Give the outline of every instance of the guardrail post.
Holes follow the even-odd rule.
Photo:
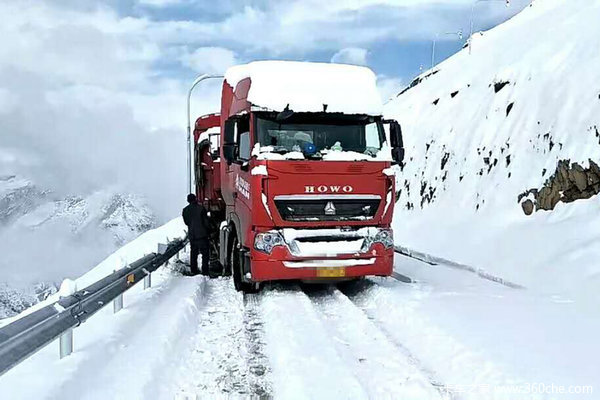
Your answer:
[[[113,313],[115,314],[122,310],[123,306],[123,295],[121,292],[113,301]],[[117,271],[116,269],[115,272]]]
[[[73,329],[69,329],[69,330],[62,334],[59,339],[60,355],[60,360],[72,354],[73,350]]]
[[[123,309],[123,294],[119,294],[113,301],[113,313],[116,313]]]
[[[151,288],[151,273],[148,273],[144,278],[144,290]]]
[[[59,350],[60,360],[72,354],[73,350],[73,330],[72,328],[62,334],[59,338]],[[72,295],[77,292],[77,283],[69,279],[65,279],[62,283],[59,292],[59,297],[67,297]]]

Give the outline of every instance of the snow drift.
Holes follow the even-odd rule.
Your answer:
[[[527,286],[593,296],[600,284],[600,247],[594,244],[600,236],[600,227],[596,222],[600,216],[599,198],[593,194],[597,185],[592,173],[578,178],[584,194],[571,198],[551,180],[561,162],[569,170],[592,170],[600,161],[600,143],[598,131],[600,124],[600,25],[600,2],[583,0],[538,0],[514,18],[473,40],[472,56],[466,48],[436,67],[437,73],[430,75],[386,105],[385,115],[400,120],[404,130],[407,159],[402,173],[397,176],[399,195],[395,216],[396,242],[413,248],[484,268]],[[543,190],[553,192],[552,207],[543,207],[536,196]],[[569,187],[578,186],[576,180],[565,176]]]

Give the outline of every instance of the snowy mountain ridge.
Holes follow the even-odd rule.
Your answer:
[[[6,256],[0,261],[0,319],[19,312],[56,291],[57,284],[66,277],[79,276],[112,252],[155,226],[156,217],[143,198],[137,195],[120,193],[109,189],[95,192],[85,196],[69,196],[60,198],[49,190],[41,189],[28,179],[14,175],[0,178],[0,248]],[[15,248],[26,249],[21,252],[14,252]]]

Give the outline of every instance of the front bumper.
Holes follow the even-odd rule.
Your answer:
[[[357,255],[339,255],[335,257],[295,257],[284,247],[275,248],[269,256],[253,249],[250,254],[251,260],[251,280],[257,282],[281,280],[336,280],[369,276],[388,276],[392,274],[394,255],[393,249],[386,249],[382,244],[374,244],[368,253]],[[333,272],[334,277],[322,277],[323,268]],[[343,277],[334,272],[343,270]]]

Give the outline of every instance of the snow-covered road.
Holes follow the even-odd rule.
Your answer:
[[[156,275],[154,288],[146,292],[137,287],[125,297],[126,308],[115,316],[107,309],[75,331],[75,354],[59,362],[56,345],[51,345],[0,378],[0,398],[95,399],[186,399],[222,397],[329,398],[483,399],[594,398],[594,394],[561,397],[550,393],[533,393],[547,387],[539,385],[597,385],[598,363],[586,362],[600,357],[594,338],[600,323],[574,301],[530,290],[512,289],[459,270],[426,264],[398,255],[395,268],[397,273],[414,280],[374,278],[338,286],[303,286],[292,284],[269,284],[261,294],[244,296],[234,290],[230,279],[185,278],[167,268]],[[572,340],[577,331],[578,342]]]

